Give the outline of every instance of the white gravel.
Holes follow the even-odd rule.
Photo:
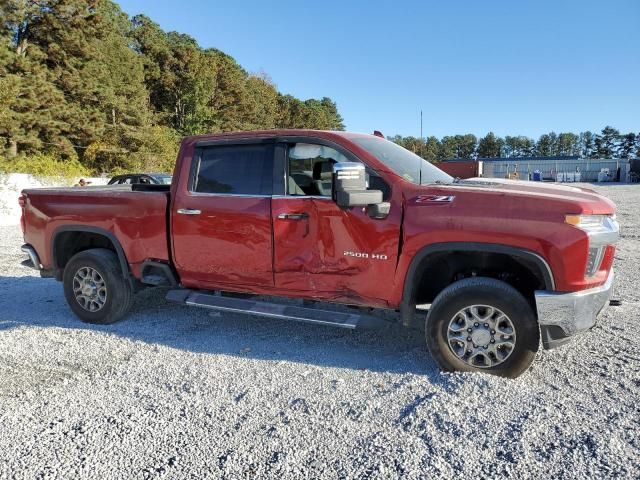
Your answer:
[[[640,467],[640,274],[640,185],[597,187],[617,202],[623,231],[616,259],[617,293],[624,305],[610,309],[598,325],[565,348],[541,353],[533,368],[516,381],[480,375],[439,373],[420,339],[400,329],[363,333],[233,315],[222,315],[165,304],[160,292],[148,291],[140,295],[130,318],[114,326],[98,327],[80,323],[66,307],[60,282],[36,278],[31,271],[20,266],[20,227],[0,227],[0,478],[319,478],[410,478],[497,477],[532,478],[637,477]]]

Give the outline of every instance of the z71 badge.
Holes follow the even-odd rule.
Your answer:
[[[433,195],[419,195],[415,200],[416,203],[423,204],[442,204],[451,203],[455,198],[455,196]]]
[[[358,258],[377,260],[388,260],[387,255],[374,253],[344,251],[344,256]]]

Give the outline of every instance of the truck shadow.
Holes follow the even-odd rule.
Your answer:
[[[447,376],[441,373],[427,351],[422,334],[393,325],[384,329],[368,331],[356,331],[262,318],[247,315],[222,313],[170,304],[164,300],[165,291],[153,289],[140,292],[129,316],[118,324],[102,326],[83,323],[72,314],[64,299],[62,284],[51,279],[25,276],[0,278],[0,331],[24,327],[56,328],[92,331],[121,337],[150,344],[156,344],[197,353],[228,355],[274,362],[284,361],[330,367],[394,373],[410,373],[426,376],[434,383],[446,383]]]

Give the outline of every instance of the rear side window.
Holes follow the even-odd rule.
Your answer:
[[[235,146],[209,147],[201,149],[200,157],[194,177],[192,191],[200,193],[262,195],[271,195],[273,182],[273,163],[274,149],[273,145],[233,145]]]

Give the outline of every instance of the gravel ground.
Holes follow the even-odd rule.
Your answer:
[[[0,227],[0,478],[267,478],[361,478],[544,477],[636,477],[640,471],[640,280],[638,262],[640,251],[640,186],[605,186],[597,189],[617,202],[623,231],[616,259],[617,294],[624,304],[610,309],[595,328],[566,347],[540,354],[532,369],[514,381],[479,374],[440,374],[420,339],[405,331],[357,332],[225,314],[165,304],[159,291],[141,293],[130,317],[115,326],[99,327],[82,324],[72,316],[64,301],[61,283],[38,278],[20,265],[20,227]]]

